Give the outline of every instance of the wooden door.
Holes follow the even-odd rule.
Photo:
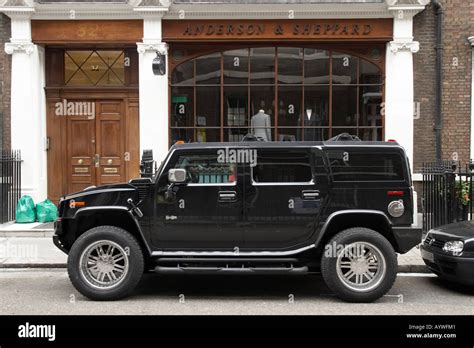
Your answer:
[[[125,169],[124,162],[125,158],[124,143],[125,142],[123,108],[123,103],[120,99],[115,101],[97,101],[96,104],[96,154],[96,185],[100,185],[118,183],[125,181]]]
[[[95,185],[96,181],[96,169],[94,164],[95,148],[95,120],[87,118],[83,116],[69,116],[67,119],[67,133],[66,137],[67,141],[67,181],[68,192],[75,192],[80,191],[89,186]]]
[[[123,100],[101,100],[93,102],[95,107],[95,117],[76,116],[68,117],[67,128],[68,168],[68,178],[67,182],[68,192],[75,192],[80,191],[87,187],[107,184],[118,183],[125,181],[125,167],[124,163],[125,145]]]

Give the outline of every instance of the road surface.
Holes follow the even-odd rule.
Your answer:
[[[457,285],[446,284],[431,275],[416,274],[400,275],[390,293],[375,303],[367,304],[350,304],[340,301],[325,285],[320,275],[300,276],[178,276],[146,274],[132,296],[124,300],[113,302],[93,302],[79,294],[71,284],[65,269],[1,269],[0,274],[0,315],[34,315],[71,314],[121,315],[134,314],[177,315],[251,315],[255,314],[268,315],[369,315],[413,315],[474,314],[474,289]]]

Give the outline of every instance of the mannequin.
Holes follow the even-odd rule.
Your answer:
[[[261,108],[258,113],[251,117],[251,133],[257,137],[261,138],[265,141],[272,141],[271,132],[271,120],[269,115],[264,113],[266,112]]]
[[[316,127],[321,126],[322,121],[320,115],[314,113],[312,109],[308,108],[305,112],[303,116],[303,123],[305,127]],[[313,128],[305,128],[304,133],[304,141],[319,141],[323,140],[322,137],[322,133],[321,129]],[[302,140],[302,134],[301,130],[298,130],[298,136],[299,140]],[[302,124],[300,117],[298,120],[298,125]]]

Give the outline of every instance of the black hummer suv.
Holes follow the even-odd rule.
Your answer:
[[[55,225],[54,244],[68,254],[68,272],[73,285],[84,295],[95,300],[115,300],[130,294],[146,271],[168,274],[175,273],[206,274],[301,274],[320,271],[329,288],[344,300],[354,302],[370,302],[386,294],[395,282],[397,271],[397,253],[406,253],[421,241],[421,231],[413,227],[413,194],[409,165],[404,149],[394,142],[328,141],[324,142],[256,142],[189,144],[174,145],[153,178],[139,178],[128,183],[92,188],[63,197],[59,204],[59,218]]]

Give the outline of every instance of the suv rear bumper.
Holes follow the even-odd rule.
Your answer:
[[[421,243],[422,237],[422,228],[406,227],[392,227],[393,235],[395,239],[398,246],[397,252],[401,254],[405,254],[413,248]]]

